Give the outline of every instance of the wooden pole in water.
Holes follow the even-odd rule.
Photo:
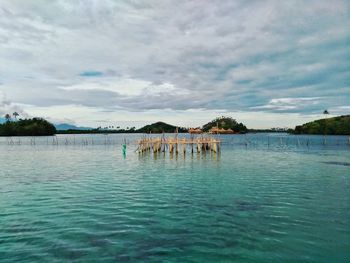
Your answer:
[[[169,142],[169,151],[172,155],[173,151],[173,143],[171,142]]]
[[[197,140],[197,153],[200,153],[201,151],[201,146],[199,142],[199,140]]]
[[[213,146],[212,149],[214,153],[217,153],[217,143],[215,142],[213,142]]]
[[[158,148],[159,144],[158,139],[155,139],[155,142],[153,144],[153,152],[156,153],[158,152]]]
[[[194,151],[193,148],[193,144],[194,136],[195,135],[191,134],[191,151],[192,155]]]

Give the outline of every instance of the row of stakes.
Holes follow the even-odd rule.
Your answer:
[[[188,139],[182,138],[184,139],[171,138],[167,139],[163,138],[145,138],[138,141],[138,147],[136,152],[141,153],[151,152],[156,153],[169,151],[170,154],[174,153],[178,154],[180,152],[186,153],[187,146],[189,145],[193,154],[196,149],[197,153],[202,152],[206,152],[208,151],[216,153],[220,151],[220,145],[221,141],[213,138],[208,138]]]
[[[80,140],[76,140],[74,137],[71,141],[67,138],[66,137],[63,141],[59,141],[56,137],[51,138],[53,139],[47,139],[45,144],[48,145],[85,145],[83,146],[92,145],[101,145],[101,141],[97,143],[93,138],[89,139],[85,138]],[[25,144],[26,141],[22,141],[20,138],[16,139],[11,138],[7,140],[7,144],[10,145],[20,145]],[[102,143],[104,145],[113,145],[118,144],[118,143],[108,138],[106,138]],[[29,139],[29,145],[37,145],[37,141],[35,137],[33,137]],[[38,143],[41,144],[43,143]]]
[[[153,150],[154,151],[164,151],[165,148],[172,152],[180,152],[179,146],[183,147],[182,151],[186,151],[186,147],[182,145],[192,144],[192,149],[196,148],[199,153],[202,150],[210,149],[217,152],[220,146],[220,142],[216,143],[210,142],[210,140],[216,140],[212,138],[188,139],[183,139],[145,138],[138,142],[138,150],[142,152]],[[90,145],[100,145],[101,141],[97,142],[92,138],[85,138],[77,141],[75,137],[71,140],[67,138],[60,142],[57,137],[54,137],[46,140],[46,145],[81,145],[85,146]],[[279,137],[279,145],[282,146],[294,145],[299,146],[305,145],[308,147],[315,143],[308,138],[302,140],[298,138],[293,142],[289,137],[285,138]],[[15,139],[11,138],[7,140],[7,145],[18,145],[25,144],[25,141],[20,138]],[[241,143],[246,146],[260,144],[259,140],[255,141],[247,138]],[[102,142],[103,145],[114,145],[118,143],[106,137]],[[29,138],[29,145],[37,145],[36,137]],[[326,136],[324,136],[320,144],[325,146],[330,144],[327,140]],[[267,146],[276,145],[276,141],[271,142],[270,137],[267,137]],[[338,139],[334,145],[339,145],[344,144]],[[350,147],[350,137],[348,137],[347,143]],[[127,143],[125,139],[124,140],[125,148]],[[231,144],[230,142],[226,142],[227,144]]]

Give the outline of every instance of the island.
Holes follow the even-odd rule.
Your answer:
[[[58,130],[57,133],[60,134],[101,134],[128,133],[175,133],[176,131],[180,133],[185,133],[189,131],[186,128],[174,126],[175,125],[168,124],[164,122],[155,122],[157,123],[150,124],[138,129],[134,127],[129,128],[125,129],[120,129],[118,126],[118,129],[104,129],[100,127],[95,129],[76,129]]]
[[[218,133],[224,134],[243,133],[247,133],[248,131],[247,127],[243,124],[242,123],[238,123],[236,120],[231,117],[229,117],[221,116],[209,122],[202,127],[203,132]]]
[[[17,114],[14,119],[7,113],[2,124],[0,121],[0,136],[49,136],[57,134],[99,134],[122,133],[182,133],[199,134],[203,133],[222,134],[240,134],[262,132],[286,132],[294,134],[310,134],[333,135],[350,135],[350,115],[339,116],[337,117],[320,119],[297,126],[293,129],[271,129],[259,130],[249,129],[242,123],[240,123],[231,117],[222,116],[214,119],[201,127],[191,128],[178,127],[161,121],[150,124],[138,129],[134,127],[123,129],[111,127],[113,129],[79,127],[67,124],[61,125],[55,125],[42,118],[17,119]],[[59,127],[67,127],[68,129],[59,131]]]
[[[125,129],[104,129],[100,128],[94,129],[78,129],[58,130],[58,134],[72,134],[107,133],[170,133],[184,133],[199,134],[203,132],[215,134],[232,134],[247,133],[248,131],[247,127],[243,124],[238,122],[234,119],[230,117],[226,117],[222,116],[215,119],[206,124],[201,127],[194,128],[190,128],[180,127],[166,123],[161,121],[150,124],[138,129],[134,127]]]
[[[7,117],[5,122],[2,124],[0,124],[0,136],[51,136],[56,134],[56,129],[54,125],[46,120],[41,118],[37,118],[13,120]]]
[[[297,134],[310,134],[333,135],[350,135],[350,115],[342,115],[344,116],[340,116],[329,118],[327,118],[321,119],[306,123],[302,125],[296,126],[294,131],[292,131],[292,133]]]
[[[158,122],[148,125],[145,126],[137,130],[137,132],[142,133],[173,133],[177,131],[177,132],[182,133],[188,132],[188,130],[187,129],[182,127],[178,127],[162,122]]]

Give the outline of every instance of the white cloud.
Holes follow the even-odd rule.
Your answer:
[[[211,116],[211,112],[261,112],[272,118],[271,111],[298,116],[311,116],[325,108],[337,108],[340,114],[348,110],[340,107],[348,104],[350,93],[348,76],[350,67],[348,57],[350,50],[348,43],[350,22],[349,15],[350,6],[348,1],[309,1],[301,6],[295,2],[277,1],[264,2],[258,1],[155,1],[80,1],[58,0],[48,2],[41,0],[13,0],[0,2],[0,90],[6,93],[12,102],[33,105],[31,110],[40,115],[64,119],[70,110],[78,111],[78,115],[71,118],[78,121],[100,120],[100,111],[115,111],[113,119],[122,119],[124,112],[132,111],[138,114],[130,116],[131,121],[141,117],[151,120],[150,111],[168,109],[168,119],[184,111],[183,122],[198,118],[200,113],[191,111],[203,109]],[[104,73],[99,77],[84,77],[80,74],[89,70]],[[323,98],[318,100],[287,101],[292,98],[317,98]]]
[[[9,100],[7,98],[5,93],[0,90],[0,118],[4,117],[6,113],[11,115],[15,112],[19,113],[21,117],[25,117],[28,116],[27,114],[20,106],[13,103]]]
[[[66,91],[75,90],[102,90],[114,92],[126,96],[151,95],[163,94],[165,95],[170,93],[179,95],[188,94],[188,91],[177,88],[173,85],[169,83],[154,84],[149,81],[139,80],[128,78],[103,78],[98,77],[94,78],[91,78],[80,83],[69,86],[58,87]]]
[[[279,98],[271,99],[268,104],[260,106],[252,107],[252,109],[256,110],[260,109],[264,109],[280,111],[284,111],[301,109],[308,106],[318,104],[321,98],[317,97],[312,97],[310,98]]]

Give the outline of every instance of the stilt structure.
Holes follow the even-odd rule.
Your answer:
[[[181,153],[186,154],[188,146],[191,153],[194,153],[194,147],[196,147],[198,153],[203,152],[203,153],[207,152],[211,152],[218,153],[220,150],[220,146],[221,140],[211,137],[206,137],[208,138],[203,137],[197,138],[192,137],[190,138],[185,138],[179,139],[177,135],[175,137],[165,138],[166,137],[150,138],[144,138],[138,141],[138,145],[137,152],[140,153],[144,153],[148,152],[152,150],[154,154],[155,153],[165,152],[168,150],[170,154],[176,153],[177,154]]]

